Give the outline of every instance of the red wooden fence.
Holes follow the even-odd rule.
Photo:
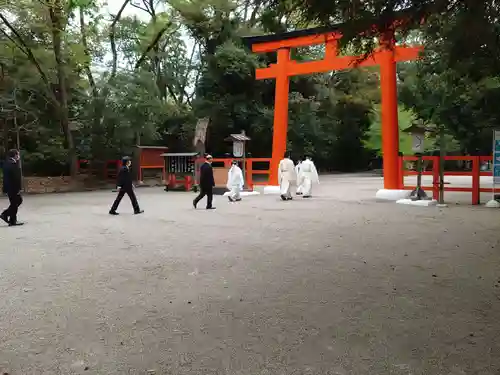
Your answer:
[[[472,177],[472,185],[469,187],[461,187],[445,186],[443,191],[458,192],[467,192],[472,194],[472,204],[476,205],[480,204],[480,192],[493,192],[493,188],[485,188],[480,186],[480,176],[492,176],[492,171],[480,171],[481,163],[492,161],[492,156],[445,156],[444,161],[470,161],[472,165],[471,171],[445,171],[444,176],[468,176]],[[432,195],[433,199],[438,199],[439,191],[439,170],[440,156],[424,156],[423,161],[432,161],[432,170],[423,172],[422,175],[428,175],[433,176],[432,186],[421,186],[425,190],[432,190]],[[404,156],[399,159],[401,173],[400,176],[400,189],[413,190],[416,186],[404,186],[404,176],[417,175],[418,172],[405,170],[404,161],[416,161],[418,157],[412,156]]]

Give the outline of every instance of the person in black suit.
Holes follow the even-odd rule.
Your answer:
[[[0,216],[0,218],[10,226],[19,226],[24,224],[17,221],[17,215],[19,206],[22,204],[23,200],[21,195],[22,181],[21,171],[19,163],[20,157],[19,151],[15,149],[9,151],[7,160],[5,161],[3,169],[3,193],[8,196],[10,205]]]
[[[122,166],[118,174],[117,181],[118,194],[108,214],[114,215],[118,215],[117,210],[120,203],[125,194],[129,196],[134,210],[134,214],[142,214],[144,211],[140,209],[134,190],[132,175],[130,169],[132,163],[130,157],[123,157],[122,160]]]
[[[212,210],[216,208],[212,206],[213,198],[213,188],[215,184],[212,166],[212,156],[208,155],[207,154],[205,163],[200,167],[200,184],[199,182],[200,191],[199,195],[195,199],[192,204],[196,210],[198,202],[206,196],[207,196],[207,203],[206,210]]]

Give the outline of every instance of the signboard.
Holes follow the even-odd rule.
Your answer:
[[[494,133],[494,138],[493,159],[493,169],[492,167],[493,172],[494,184],[496,185],[500,184],[500,130],[495,130]]]
[[[424,150],[424,143],[425,135],[423,134],[413,134],[412,137],[412,148],[413,152],[418,153],[422,153]]]
[[[233,144],[233,153],[234,157],[242,157],[244,152],[244,142],[240,141],[235,141]]]
[[[195,132],[195,135],[193,139],[193,146],[197,146],[200,141],[204,146],[205,143],[207,130],[209,123],[209,118],[202,118],[197,121]]]

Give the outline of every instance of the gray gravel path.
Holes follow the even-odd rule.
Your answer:
[[[239,204],[228,204],[223,197],[216,197],[217,212],[192,209],[192,193],[165,193],[159,188],[138,189],[139,200],[147,213],[135,217],[125,197],[119,218],[106,215],[115,194],[100,192],[26,197],[20,216],[28,223],[20,228],[0,227],[0,374],[154,374],[301,375],[318,374],[423,375],[500,374],[500,211],[468,206],[454,206],[447,209],[422,208],[375,202],[372,198],[382,179],[352,175],[325,177],[314,199],[280,202],[276,196],[249,197]]]

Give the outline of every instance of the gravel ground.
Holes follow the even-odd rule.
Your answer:
[[[122,216],[112,217],[106,214],[115,194],[108,192],[82,193],[26,197],[20,216],[28,224],[15,228],[0,227],[0,374],[159,374],[304,375],[315,374],[424,375],[500,375],[500,237],[498,230],[500,211],[463,205],[445,209],[412,207],[374,201],[372,197],[382,183],[380,178],[355,175],[324,177],[314,199],[282,202],[275,196],[250,197],[237,204],[229,204],[223,197],[216,197],[217,211],[193,210],[191,193],[164,192],[159,188],[138,189],[139,201],[147,213],[135,217],[126,197],[121,206]]]

